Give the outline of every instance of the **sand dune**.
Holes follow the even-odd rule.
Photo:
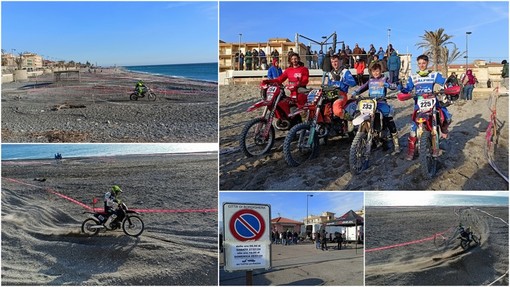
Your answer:
[[[462,209],[456,214],[453,208],[439,207],[396,208],[381,208],[367,207],[366,242],[367,246],[366,261],[366,285],[486,285],[494,281],[494,285],[508,285],[508,275],[497,281],[508,269],[508,224],[492,217],[475,209]],[[459,221],[468,226],[481,238],[481,245],[464,250],[460,246],[454,231]],[[444,236],[448,239],[452,238],[447,245],[439,247],[429,240],[417,244],[377,251],[370,251],[370,249],[427,237],[434,231],[445,231]],[[480,207],[481,210],[488,210],[490,214],[494,214],[508,220],[508,207]],[[390,217],[394,217],[394,222],[389,223]],[[406,220],[406,225],[398,224]]]
[[[2,166],[2,285],[217,285],[217,212],[159,213],[142,213],[146,228],[143,234],[137,238],[127,236],[121,231],[100,232],[95,238],[86,236],[80,232],[81,222],[86,219],[85,209],[46,190],[54,190],[88,204],[91,198],[106,191],[114,178],[120,181],[125,194],[123,199],[131,208],[194,209],[215,209],[217,199],[216,155],[190,155],[184,156],[159,155],[139,157],[135,156],[111,157],[107,162],[93,158],[68,160],[61,165],[40,165],[10,164]],[[44,175],[48,181],[38,182],[30,180],[34,174]],[[7,178],[16,178],[19,182],[11,181]],[[201,176],[191,178],[191,173]]]

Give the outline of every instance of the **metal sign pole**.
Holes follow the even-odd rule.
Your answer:
[[[247,271],[246,272],[246,286],[253,286],[253,271],[251,270]]]

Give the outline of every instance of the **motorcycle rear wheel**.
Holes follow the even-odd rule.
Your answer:
[[[156,99],[156,94],[152,92],[149,92],[148,95],[148,100],[151,101],[155,101]]]
[[[298,166],[308,160],[317,156],[319,151],[319,139],[316,130],[315,132],[312,141],[311,145],[307,145],[310,137],[310,131],[311,127],[309,123],[301,123],[301,124],[294,126],[289,132],[285,139],[283,149],[284,153],[284,157],[288,165],[294,167]]]
[[[419,158],[421,166],[423,173],[427,179],[431,179],[436,175],[437,171],[437,158],[433,157],[432,142],[432,137],[431,132],[427,131],[423,131],[420,139],[419,154]]]
[[[91,226],[97,225],[101,224],[97,221],[91,218],[87,218],[82,224],[82,226],[81,228],[82,232],[90,236],[94,236],[98,234],[100,230],[99,228],[91,228]]]
[[[137,237],[143,233],[144,229],[144,224],[141,218],[137,215],[126,215],[126,217],[123,221],[122,224],[122,228],[125,234],[129,236]]]
[[[136,93],[132,93],[130,96],[130,100],[136,100],[134,101],[138,100],[138,95]]]
[[[241,134],[240,141],[240,147],[243,152],[247,157],[258,156],[262,155],[270,151],[274,143],[275,139],[275,130],[271,123],[267,123],[267,118],[256,118],[246,124]],[[261,133],[267,128],[268,124],[270,125],[268,134],[266,139]]]
[[[368,134],[361,131],[357,133],[352,142],[349,153],[349,159],[350,171],[352,175],[356,175],[360,174],[363,170],[367,168],[366,157],[365,153],[368,142]]]

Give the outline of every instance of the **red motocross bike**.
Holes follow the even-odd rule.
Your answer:
[[[275,141],[275,128],[282,131],[288,130],[295,125],[301,122],[301,118],[299,114],[290,117],[292,107],[296,105],[295,99],[286,96],[284,88],[281,84],[275,83],[266,83],[262,82],[260,86],[262,99],[251,106],[247,109],[247,113],[263,107],[263,112],[261,117],[256,118],[247,123],[243,129],[240,138],[240,147],[244,154],[249,157],[262,155],[270,151]]]
[[[350,114],[343,118],[339,118],[333,115],[332,105],[335,100],[339,98],[340,93],[337,87],[332,87],[324,86],[319,89],[313,89],[308,93],[307,102],[302,109],[296,111],[295,114],[299,114],[303,111],[307,113],[307,121],[295,126],[290,130],[285,139],[283,148],[285,160],[289,166],[296,167],[308,160],[317,156],[319,151],[319,139],[323,139],[326,143],[328,138],[339,135],[346,137],[351,137],[354,133],[354,128]],[[356,101],[351,99],[346,102],[345,107]]]
[[[417,149],[419,158],[424,175],[429,179],[435,176],[437,169],[437,162],[439,155],[439,145],[441,137],[441,123],[445,120],[444,115],[441,110],[437,108],[437,103],[445,107],[452,103],[448,99],[459,94],[460,90],[460,86],[452,86],[436,93],[419,95],[416,102],[418,109],[414,111],[412,118],[417,126]],[[413,98],[413,94],[400,93],[397,97],[400,101],[404,101]]]

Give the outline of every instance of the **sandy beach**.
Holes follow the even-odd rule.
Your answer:
[[[286,132],[276,132],[276,141],[271,152],[264,156],[247,158],[239,148],[239,138],[244,125],[250,120],[260,116],[262,109],[250,113],[245,110],[259,99],[259,89],[257,84],[220,87],[220,190],[227,190],[508,190],[508,183],[490,167],[484,155],[485,134],[490,116],[488,105],[488,94],[480,95],[475,88],[473,101],[460,100],[448,108],[453,115],[453,122],[450,128],[450,137],[443,146],[445,151],[440,158],[440,168],[436,177],[430,180],[423,178],[418,161],[405,161],[405,156],[413,106],[411,101],[401,102],[396,99],[387,100],[395,109],[395,122],[399,131],[399,141],[403,151],[395,157],[381,149],[376,150],[370,167],[359,176],[353,177],[349,171],[348,154],[351,142],[347,139],[334,138],[329,140],[326,146],[321,146],[318,157],[298,167],[292,168],[288,166],[283,157],[283,143]],[[499,141],[496,150],[496,164],[508,177],[508,94],[499,96],[497,109],[498,119],[501,124]]]
[[[471,285],[484,285],[509,286],[508,275],[503,276],[509,269],[508,222],[508,206],[497,207],[376,207],[366,206],[366,216],[365,237],[366,241],[365,270],[365,285],[458,285],[462,286]],[[465,227],[470,226],[474,233],[481,237],[481,245],[464,250],[459,246],[459,239],[454,239],[447,247],[437,247],[432,238],[437,233],[442,233],[446,237],[452,234],[452,230],[458,225],[460,221]],[[409,242],[414,243],[387,249],[375,249]]]
[[[217,84],[215,83],[127,72],[116,69],[98,69],[96,73],[89,73],[85,68],[80,71],[80,80],[55,82],[52,74],[43,75],[23,83],[10,83],[2,84],[2,142],[177,142],[217,142]],[[139,78],[157,94],[157,101],[149,101],[146,97],[133,102],[129,98]],[[64,107],[56,110],[55,107]]]
[[[65,159],[59,164],[52,160],[2,161],[2,280],[3,285],[217,285],[218,248],[217,241],[217,154],[213,153],[178,154],[167,154]],[[142,212],[146,230],[139,238],[127,237],[121,230],[102,232],[93,238],[80,233],[81,223],[87,218],[86,209],[74,202],[56,195],[53,191],[90,206],[94,197],[101,199],[95,207],[102,207],[102,197],[113,184],[119,184],[123,190],[121,198],[131,209],[148,209],[167,210],[168,212]]]

